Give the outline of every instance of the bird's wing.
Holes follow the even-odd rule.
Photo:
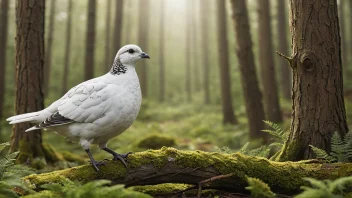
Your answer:
[[[106,111],[109,104],[108,99],[112,93],[109,90],[109,86],[113,85],[102,82],[92,81],[88,81],[71,89],[61,100],[61,102],[58,107],[58,112],[63,118],[71,120],[75,122],[80,122],[91,123],[103,116]]]

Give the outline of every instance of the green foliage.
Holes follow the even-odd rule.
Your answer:
[[[285,143],[288,138],[289,132],[289,130],[284,130],[277,124],[270,121],[264,121],[264,123],[268,125],[271,129],[262,130],[262,131],[270,134],[271,135],[272,135],[276,142],[275,145],[276,145],[280,144],[281,146]]]
[[[250,143],[248,142],[237,152],[239,152],[246,155],[250,156],[254,156],[268,158],[270,153],[270,149],[269,147],[265,145],[261,146],[258,148],[253,149],[249,149],[249,147]]]
[[[303,186],[300,188],[304,191],[303,192],[295,197],[296,198],[341,198],[345,197],[343,195],[347,193],[352,192],[351,190],[352,184],[352,177],[343,177],[332,181],[333,180],[325,180],[321,181],[311,178],[304,178],[304,180],[308,181],[311,185],[312,187]]]
[[[311,145],[310,146],[315,154],[316,154],[318,159],[322,159],[325,160],[330,163],[335,162],[347,162],[351,161],[352,157],[352,133],[350,132],[346,134],[344,139],[343,139],[339,136],[338,132],[335,132],[332,137],[331,142],[331,151],[329,155],[326,151],[325,151],[319,148],[315,147]]]
[[[22,177],[30,174],[34,172],[30,169],[24,166],[20,165],[15,165],[15,161],[17,156],[19,152],[15,152],[11,153],[7,152],[9,151],[10,144],[7,142],[8,143],[4,143],[0,144],[0,195],[4,195],[7,197],[18,197],[17,193],[12,190],[15,187],[19,189],[21,189],[21,191],[30,191],[25,184],[20,181],[21,177]]]
[[[135,197],[142,198],[149,198],[150,196],[145,194],[128,189],[125,189],[123,185],[118,185],[110,186],[112,181],[106,180],[100,180],[92,181],[83,185],[77,182],[73,182],[66,178],[63,178],[61,182],[57,183],[45,184],[40,187],[55,192],[63,197],[72,198],[85,198],[83,197],[98,198],[102,197],[107,198],[131,198]]]
[[[259,179],[250,177],[249,178],[248,176],[247,181],[249,185],[249,186],[245,188],[251,192],[251,196],[255,198],[273,198],[277,195],[274,193],[273,193],[268,185]]]
[[[170,147],[175,146],[176,144],[176,142],[174,138],[167,135],[159,134],[152,134],[150,135],[149,135],[140,141],[137,145],[137,146],[141,148],[152,149],[159,149],[163,147],[163,146]]]

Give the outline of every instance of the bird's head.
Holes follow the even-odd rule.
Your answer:
[[[143,58],[150,58],[149,55],[142,51],[140,47],[136,45],[130,44],[122,47],[118,52],[115,58],[115,59],[119,59],[122,64],[130,65],[134,65],[137,61]]]

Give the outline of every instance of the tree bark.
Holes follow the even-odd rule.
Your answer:
[[[141,0],[143,1],[139,1],[139,28],[138,41],[139,45],[144,51],[148,51],[148,45],[149,33],[148,35],[149,29],[149,0]],[[139,69],[140,73],[139,76],[142,94],[144,98],[148,97],[148,78],[147,62],[143,60],[140,64]]]
[[[218,41],[219,62],[220,74],[222,103],[223,119],[224,124],[237,124],[238,122],[234,114],[232,103],[231,90],[230,81],[229,58],[227,35],[226,9],[225,0],[217,0],[217,7]]]
[[[16,87],[15,114],[19,115],[20,114],[42,110],[44,101],[43,96],[43,77],[44,55],[44,30],[45,4],[44,0],[35,0],[31,1],[25,0],[17,0],[16,5]],[[22,123],[14,125],[11,140],[11,152],[19,150],[20,154],[17,161],[20,163],[28,162],[32,158],[44,156],[42,146],[42,135],[41,130],[36,130],[29,133],[24,133],[24,131],[32,126],[30,123]]]
[[[268,184],[275,193],[280,193],[290,195],[297,194],[300,190],[300,186],[308,184],[301,178],[310,177],[321,180],[324,179],[335,179],[352,174],[352,163],[338,164],[324,164],[312,163],[315,161],[287,162],[274,162],[261,158],[246,156],[238,153],[230,154],[210,153],[199,151],[182,151],[171,148],[164,148],[160,150],[151,150],[130,154],[128,157],[128,166],[127,171],[124,167],[121,162],[107,161],[106,166],[101,166],[99,172],[95,172],[91,165],[86,165],[63,170],[40,174],[36,174],[25,177],[24,181],[36,190],[41,190],[40,186],[46,183],[60,182],[63,176],[72,180],[77,180],[84,183],[99,179],[106,179],[110,180],[115,184],[125,184],[126,186],[151,185],[165,183],[184,183],[197,185],[201,181],[220,175],[233,174],[233,176],[214,181],[207,183],[206,188],[219,189],[235,192],[246,192],[245,187],[248,186],[246,180],[247,176],[257,178]]]
[[[107,0],[106,15],[106,22],[105,26],[106,30],[105,35],[105,61],[104,63],[106,72],[108,72],[111,68],[113,60],[110,58],[111,54],[110,48],[111,48],[110,42],[111,26],[111,0]]]
[[[287,35],[287,28],[288,24],[286,11],[287,7],[287,6],[286,2],[281,0],[277,0],[277,13],[278,25],[277,29],[278,31],[278,51],[284,54],[288,54]],[[290,100],[291,98],[291,94],[292,80],[291,71],[289,65],[285,59],[281,58],[279,59],[280,77],[280,86],[282,95],[285,99]]]
[[[348,75],[348,67],[347,54],[348,54],[347,50],[346,41],[345,30],[344,13],[345,0],[340,0],[339,9],[338,8],[339,18],[340,31],[341,45],[341,50],[342,64],[344,79],[347,80]]]
[[[201,48],[203,56],[202,55],[203,75],[203,79],[204,99],[204,103],[206,104],[210,104],[210,92],[209,83],[210,85],[209,78],[210,68],[209,53],[210,55],[208,43],[209,41],[208,31],[209,27],[208,23],[209,23],[208,19],[209,9],[209,1],[207,0],[201,0],[205,2],[200,3],[201,24],[201,43],[202,47]]]
[[[161,1],[160,4],[160,17],[159,21],[160,25],[159,40],[159,66],[159,100],[160,102],[164,102],[165,100],[165,71],[164,52],[165,48],[164,46],[165,44],[164,29],[165,7],[164,1]]]
[[[52,57],[52,51],[53,35],[54,31],[55,15],[56,0],[52,0],[50,6],[49,26],[48,31],[48,36],[45,55],[44,72],[44,94],[47,98],[48,95],[48,92],[50,81],[51,61]]]
[[[2,119],[3,115],[4,104],[5,96],[5,82],[6,62],[7,58],[6,56],[8,27],[8,17],[9,1],[7,0],[1,0],[0,5],[0,94],[0,119]],[[1,126],[0,127],[0,140],[2,139],[2,135]]]
[[[89,0],[88,7],[87,25],[86,40],[86,46],[85,65],[85,80],[88,80],[93,78],[94,74],[94,64],[95,40],[95,36],[96,16],[96,0]]]
[[[343,136],[348,131],[343,94],[343,82],[341,60],[338,16],[336,0],[331,1],[326,5],[323,0],[318,0],[311,3],[307,1],[290,0],[291,9],[290,20],[293,45],[293,55],[290,60],[293,71],[293,95],[291,132],[281,154],[281,160],[297,160],[313,158],[315,156],[309,146],[310,145],[323,149],[329,152],[330,150],[331,137],[336,130]]]
[[[116,58],[115,57],[118,51],[122,46],[121,45],[121,37],[123,11],[123,6],[124,0],[115,0],[115,7],[116,5],[115,14],[114,29],[113,40],[113,44],[112,57]]]
[[[70,56],[71,50],[70,46],[71,42],[71,35],[72,17],[72,0],[68,0],[67,22],[66,33],[65,53],[64,64],[62,91],[62,95],[64,95],[68,90],[68,78],[69,74]]]
[[[280,107],[277,88],[275,67],[274,66],[272,44],[272,37],[270,19],[270,9],[269,0],[258,0],[258,17],[259,25],[258,29],[259,41],[259,59],[261,71],[261,79],[263,87],[264,102],[264,106],[267,119],[273,122],[277,123],[282,121],[282,117]]]
[[[187,0],[186,5],[186,16],[185,20],[186,28],[186,33],[185,38],[186,36],[185,44],[186,48],[185,53],[185,67],[186,65],[185,72],[185,77],[186,75],[185,84],[185,88],[187,96],[187,102],[191,102],[192,100],[192,88],[191,81],[192,83],[191,74],[191,33],[192,33],[191,29],[191,25],[190,20],[192,16],[191,2]]]
[[[249,134],[251,138],[266,138],[262,132],[260,131],[264,129],[263,119],[264,121],[265,119],[264,109],[262,103],[262,95],[259,88],[258,83],[252,48],[252,42],[249,23],[247,8],[245,0],[231,0],[232,5],[234,24],[236,40],[237,42],[236,49],[241,75],[241,80],[242,88],[244,95],[244,99],[248,121],[249,129]]]

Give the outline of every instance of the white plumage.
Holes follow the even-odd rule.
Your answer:
[[[142,101],[140,86],[137,74],[135,70],[135,65],[137,61],[143,58],[150,58],[137,45],[126,45],[119,50],[115,58],[114,63],[109,73],[99,77],[84,82],[72,88],[61,98],[53,103],[45,109],[37,112],[30,113],[14,116],[7,119],[11,124],[26,122],[38,123],[37,125],[26,130],[26,132],[42,128],[46,129],[49,128],[64,136],[71,141],[75,142],[79,142],[89,155],[93,167],[98,171],[98,164],[93,158],[89,150],[91,144],[97,144],[99,147],[113,155],[115,160],[120,160],[126,165],[124,159],[127,155],[121,155],[114,152],[106,147],[108,140],[120,134],[132,125],[138,114]]]

